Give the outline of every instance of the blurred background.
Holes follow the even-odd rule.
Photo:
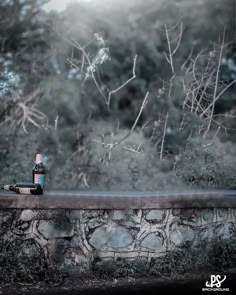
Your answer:
[[[0,9],[0,183],[9,183],[31,180],[31,173],[37,151],[42,152],[47,172],[46,189],[71,189],[107,191],[111,190],[164,191],[203,189],[228,189],[236,186],[236,53],[235,0],[129,0],[52,1],[40,0],[0,0]]]

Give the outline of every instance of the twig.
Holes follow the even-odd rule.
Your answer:
[[[134,130],[138,122],[143,111],[147,104],[147,100],[149,93],[150,92],[147,92],[144,99],[142,104],[138,115],[132,127],[128,133],[118,141],[112,145],[108,151],[109,153],[113,148],[114,150],[114,147],[118,145],[122,142],[127,138],[130,136],[130,135]]]
[[[191,48],[191,50],[188,56],[184,62],[181,67],[181,70],[183,70],[188,62],[190,59],[191,61],[191,59],[193,52],[193,48]],[[187,71],[188,73],[189,68],[188,66]]]
[[[173,85],[173,81],[175,77],[175,74],[173,74],[170,80],[170,85],[169,83],[170,87],[169,85],[168,97],[170,100],[171,94],[171,93]]]
[[[136,78],[136,72],[135,74],[136,69],[137,55],[135,55],[133,62],[132,77],[130,78],[116,89],[110,91],[107,96],[103,93],[101,89],[93,71],[93,65],[88,55],[85,50],[85,47],[89,45],[91,41],[87,44],[85,46],[81,46],[77,41],[72,38],[70,40],[61,34],[57,32],[55,33],[59,35],[59,36],[76,48],[82,52],[81,70],[81,74],[82,72],[85,64],[85,60],[87,61],[88,65],[88,69],[90,73],[94,83],[98,91],[103,98],[108,108],[110,107],[110,103],[112,94],[113,94],[120,90],[124,87],[134,79]],[[67,57],[67,61],[73,65],[74,67],[78,68],[78,66],[72,61],[68,58]],[[107,87],[104,88],[108,89]]]
[[[193,62],[192,73],[195,81],[198,86],[199,86],[200,83],[199,82],[197,78],[196,71],[196,65],[198,60],[205,50],[206,49],[204,49],[200,51],[197,55]]]
[[[236,83],[236,79],[234,80],[225,87],[215,98],[215,102],[214,103],[225,93],[225,91],[229,89],[232,85]],[[209,111],[213,104],[212,102],[204,111],[201,115],[201,117],[208,111]]]
[[[177,25],[170,29],[169,30],[166,24],[165,25],[165,32],[167,41],[168,49],[168,56],[165,51],[164,54],[168,63],[170,64],[172,73],[173,74],[175,73],[173,61],[173,57],[177,51],[180,45],[182,39],[183,29],[183,24],[181,21],[180,26],[180,32],[178,36],[174,40],[170,40],[170,38],[169,34]],[[171,44],[171,43],[175,42],[176,40],[177,42],[176,46],[172,51]]]
[[[212,141],[210,143],[203,145],[203,149],[204,148],[208,147],[212,145],[215,139],[222,127],[220,126],[218,126],[217,130],[214,136],[213,137]]]
[[[139,150],[142,144],[138,144],[140,145],[136,148],[138,149],[135,149],[131,147],[123,147],[123,149],[128,150],[130,151],[138,154],[142,154],[142,150],[141,153]]]
[[[76,41],[72,39],[72,45],[73,45],[82,52],[82,53],[87,61],[89,65],[90,73],[94,82],[95,85],[97,89],[103,98],[104,98],[104,99],[106,103],[107,99],[106,97],[101,90],[101,87],[99,86],[93,71],[93,66],[89,57],[84,48]]]
[[[222,57],[224,44],[225,38],[225,27],[224,30],[222,38],[222,42],[220,48],[220,54],[219,56],[217,69],[216,74],[215,84],[213,97],[213,101],[211,105],[211,111],[210,115],[209,120],[206,131],[204,135],[204,137],[206,136],[210,129],[212,121],[215,108],[215,106],[217,95],[218,86],[219,76],[220,69]]]
[[[202,113],[206,112],[202,109],[201,104],[203,98],[206,92],[207,88],[210,84],[212,77],[214,73],[215,72],[212,72],[207,79],[206,83],[205,81],[204,89],[203,89],[200,97],[199,100],[197,99],[196,98],[197,106],[195,109],[195,113],[196,115],[199,109],[199,107],[201,108],[203,112]]]
[[[126,135],[124,136],[119,140],[114,143],[108,143],[108,144],[104,142],[104,138],[102,141],[94,140],[93,141],[98,143],[102,145],[105,151],[103,159],[107,159],[110,160],[111,156],[111,152],[112,150],[126,139],[129,137],[136,127],[142,113],[148,102],[147,101],[147,97],[148,99],[149,92],[147,92],[142,103],[139,113],[136,118],[136,119],[132,127]]]
[[[58,121],[59,117],[58,114],[55,119],[54,129],[57,130],[58,125]]]
[[[25,133],[28,133],[27,127],[30,123],[31,124],[38,128],[42,127],[42,125],[40,125],[38,121],[42,122],[47,119],[47,116],[37,109],[36,108],[35,106],[39,98],[41,93],[41,89],[36,89],[36,90],[29,94],[29,95],[25,97],[23,96],[18,98],[18,99],[12,108],[10,115],[6,116],[6,117],[0,124],[0,126],[3,125],[9,124],[10,127],[14,127],[19,126],[22,128]]]
[[[132,73],[133,71],[133,76],[120,86],[117,88],[109,92],[108,98],[107,100],[107,104],[110,105],[111,95],[118,91],[128,84],[129,83],[134,79],[136,78],[136,74],[135,71],[136,69],[137,55],[135,55],[133,63],[133,68]]]
[[[168,112],[166,115],[164,129],[162,139],[161,146],[160,157],[161,161],[163,157],[164,144],[166,133],[167,126],[168,116]]]

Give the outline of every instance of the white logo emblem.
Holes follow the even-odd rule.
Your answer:
[[[224,277],[221,281],[221,276],[219,275],[211,275],[211,280],[210,284],[207,280],[206,285],[206,287],[210,287],[211,288],[215,286],[215,287],[220,288],[221,286],[221,284],[226,278],[225,274]]]
[[[207,280],[205,284],[207,288],[202,288],[202,291],[229,291],[229,288],[221,288],[221,284],[226,280],[226,275],[223,276],[219,275],[211,275],[211,280],[209,283]]]

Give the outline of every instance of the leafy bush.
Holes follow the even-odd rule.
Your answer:
[[[235,170],[233,165],[235,134],[234,114],[235,106],[235,81],[232,77],[232,66],[228,67],[229,52],[233,52],[233,27],[231,23],[233,10],[232,1],[213,0],[192,2],[186,0],[172,1],[124,1],[101,1],[72,3],[63,13],[46,13],[40,10],[41,1],[3,1],[0,5],[0,13],[6,25],[1,27],[2,43],[0,62],[3,67],[0,82],[0,116],[1,130],[0,155],[2,168],[0,173],[1,181],[13,181],[30,176],[34,151],[39,150],[47,156],[47,188],[71,188],[109,190],[169,190],[187,187],[212,187],[226,188],[235,185]],[[13,11],[17,15],[12,19]]]

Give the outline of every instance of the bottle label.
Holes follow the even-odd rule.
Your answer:
[[[43,190],[44,186],[45,176],[44,174],[35,174],[34,177],[34,183],[36,184],[40,184],[40,185]]]
[[[17,188],[19,189],[19,193],[22,194],[31,194],[31,189],[29,188]]]

